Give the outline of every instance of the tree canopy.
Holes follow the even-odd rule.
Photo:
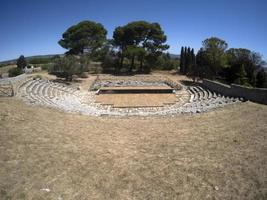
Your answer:
[[[267,74],[263,68],[260,70],[259,71],[256,76],[256,87],[263,88],[263,87],[267,87]]]
[[[107,31],[106,30],[103,26],[102,24],[91,21],[82,21],[76,25],[72,26],[65,31],[62,36],[62,38],[58,43],[64,48],[69,49],[68,54],[82,54],[85,52],[92,53],[96,51],[100,48],[101,48],[103,44],[106,40]]]
[[[207,39],[202,42],[202,46],[203,46],[201,50],[203,55],[202,56],[206,65],[206,73],[205,71],[206,76],[212,78],[216,77],[223,67],[225,67],[226,61],[225,50],[227,49],[228,45],[225,41],[219,38],[215,37],[212,37]]]
[[[261,56],[257,53],[251,51],[247,49],[241,48],[230,48],[230,49],[226,51],[228,67],[226,70],[226,76],[228,81],[230,82],[234,82],[239,78],[238,71],[240,71],[241,65],[244,68],[247,79],[247,84],[251,85],[252,86],[256,86],[256,75],[257,73],[260,69],[263,64],[263,62]]]
[[[181,47],[180,59],[175,59],[165,52],[169,47],[166,43],[167,38],[159,23],[152,23],[145,21],[134,21],[122,26],[116,27],[113,33],[113,38],[109,40],[106,39],[107,32],[102,24],[91,21],[83,21],[70,27],[63,33],[62,38],[58,43],[64,48],[68,49],[67,55],[77,55],[79,56],[63,59],[57,63],[63,66],[55,65],[56,72],[58,67],[66,74],[66,78],[70,80],[71,74],[80,74],[88,69],[90,60],[98,61],[102,61],[103,70],[116,73],[125,72],[129,73],[136,72],[150,72],[151,68],[158,69],[180,69],[180,73],[192,77],[194,81],[196,77],[222,80],[223,82],[243,84],[249,86],[261,86],[266,85],[266,73],[263,67],[264,63],[260,54],[243,48],[228,48],[227,42],[217,37],[211,37],[204,40],[201,47],[195,56],[194,48],[188,47]],[[25,58],[21,57],[18,61],[18,67],[24,68],[27,64]],[[75,71],[77,67],[71,68],[70,64],[79,66],[78,72]]]
[[[50,70],[50,73],[55,75],[59,77],[63,77],[68,81],[72,81],[73,75],[79,73],[80,67],[78,60],[73,56],[69,55],[64,57],[56,59],[54,65]]]
[[[143,65],[143,61],[146,56],[152,56],[156,57],[161,54],[161,52],[169,48],[169,46],[165,44],[167,38],[163,31],[158,23],[151,23],[144,21],[136,21],[127,24],[124,26],[120,26],[115,29],[113,35],[113,40],[114,44],[119,50],[119,52],[121,67],[123,66],[123,61],[125,57],[129,56],[131,60],[131,66],[130,71],[132,68],[136,56],[140,61],[140,67],[142,71],[141,62]]]
[[[214,78],[218,78],[225,81],[229,83],[235,83],[248,86],[261,86],[265,85],[265,78],[266,74],[263,68],[264,62],[262,59],[261,55],[248,49],[242,48],[231,48],[227,50],[228,44],[223,40],[215,37],[211,37],[203,41],[203,46],[198,52],[196,58],[198,73],[200,77]],[[257,81],[258,78],[261,81]]]
[[[185,74],[192,75],[196,75],[196,67],[195,69],[196,61],[196,57],[194,51],[194,49],[189,47],[183,47],[181,48],[180,61],[180,73]]]

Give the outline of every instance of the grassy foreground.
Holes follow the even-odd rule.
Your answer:
[[[14,99],[0,98],[0,199],[243,199],[267,199],[267,106],[247,102],[230,106],[211,112],[192,116],[188,115],[183,115],[172,118],[107,118],[82,116],[77,114],[69,114],[46,108],[28,106],[21,102]]]

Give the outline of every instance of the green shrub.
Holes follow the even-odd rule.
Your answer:
[[[17,68],[12,68],[8,70],[9,77],[14,77],[19,75],[23,73],[23,70],[19,68],[15,67]]]
[[[90,59],[88,55],[82,55],[79,60],[80,66],[80,73],[87,72],[89,71],[90,65]]]
[[[60,58],[56,60],[54,65],[50,68],[49,68],[48,72],[57,76],[57,77],[61,77],[66,79],[68,81],[72,81],[73,75],[81,74],[80,73],[80,66],[79,62],[76,57],[72,56],[65,56],[67,57]]]
[[[116,59],[109,55],[106,55],[102,63],[101,64],[102,70],[103,68],[103,73],[114,73],[118,68],[118,67],[120,64],[118,59]]]
[[[35,57],[33,58],[29,58],[28,61],[29,63],[34,64],[46,64],[51,62],[52,61],[52,57]]]
[[[42,71],[43,70],[47,70],[48,72],[49,68],[50,68],[55,64],[52,63],[49,63],[45,64],[41,64]]]

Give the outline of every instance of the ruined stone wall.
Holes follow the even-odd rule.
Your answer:
[[[203,85],[209,89],[227,96],[240,97],[244,98],[245,100],[249,100],[255,102],[265,104],[267,105],[267,89],[259,88],[250,88],[234,84],[228,85],[206,79],[203,80]]]
[[[179,83],[170,79],[170,78],[164,76],[146,75],[125,76],[117,76],[119,77],[108,75],[100,75],[99,77],[98,75],[90,87],[90,90],[95,90],[96,87],[94,86],[103,85],[108,85],[109,82],[135,82],[139,83],[136,85],[142,86],[142,83],[152,83],[152,85],[155,84],[155,85],[164,83],[165,84],[169,85],[171,87],[176,90],[180,90],[182,89],[182,85]]]
[[[28,78],[26,74],[22,74],[20,75],[15,77],[7,78],[0,79],[0,96],[15,96],[18,90],[18,89]]]

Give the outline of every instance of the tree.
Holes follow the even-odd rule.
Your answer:
[[[262,57],[259,53],[253,52],[251,52],[250,57],[250,64],[248,66],[244,66],[247,68],[245,68],[246,70],[248,79],[251,84],[251,85],[256,86],[256,75],[257,71],[258,71],[262,68],[265,63],[262,59]]]
[[[185,47],[184,52],[183,61],[184,63],[183,74],[186,74],[187,68],[187,59],[188,49],[189,48]]]
[[[109,39],[107,40],[103,43],[103,44],[97,51],[93,52],[89,55],[91,60],[93,61],[97,61],[101,62],[105,59],[106,55],[110,54],[114,54],[114,51],[113,40]]]
[[[79,68],[79,73],[82,74],[84,72],[88,72],[90,67],[91,59],[90,61],[90,56],[85,54],[83,55],[81,55],[78,62],[79,62],[79,66],[80,70]]]
[[[263,67],[262,69],[258,71],[256,78],[256,87],[262,88],[267,87],[267,74],[264,69]]]
[[[140,47],[139,47],[136,53],[137,55],[138,60],[140,61],[140,65],[139,69],[142,73],[144,71],[143,66],[144,58],[146,57],[147,53],[145,49],[146,48]]]
[[[101,48],[103,44],[106,40],[107,31],[106,30],[103,26],[102,24],[91,21],[83,21],[75,25],[74,25],[69,28],[63,33],[62,38],[58,43],[64,48],[70,50],[66,53],[69,54],[82,54],[85,52],[89,53],[93,53]]]
[[[18,58],[17,63],[17,67],[22,70],[24,68],[27,66],[27,62],[24,56],[22,55]]]
[[[238,78],[233,82],[240,85],[248,85],[247,79],[246,76],[247,76],[243,63],[239,68],[238,73],[236,75]]]
[[[73,77],[73,75],[78,74],[81,72],[81,68],[80,64],[78,60],[75,56],[69,55],[64,57],[63,57],[56,60],[54,65],[52,69],[50,69],[50,73],[54,74],[59,77],[62,77],[66,79],[66,81],[72,81]]]
[[[188,73],[188,75],[192,77],[192,78],[195,83],[196,77],[200,76],[199,75],[199,71],[198,70],[199,68],[197,67],[196,60],[196,56],[194,52],[194,49],[192,48],[190,53],[191,61]]]
[[[120,27],[116,27],[113,33],[113,42],[114,46],[116,46],[119,50],[118,55],[120,58],[120,68],[124,67],[123,66],[123,63],[125,55],[125,51],[128,45],[131,45],[130,37],[128,35],[129,33],[127,32],[125,27],[118,26]]]
[[[170,70],[177,69],[177,67],[179,64],[179,63],[178,59],[174,58],[171,57],[169,53],[161,53],[163,54],[158,57],[157,58],[156,65],[155,63],[156,69],[163,70]]]
[[[247,69],[247,66],[251,64],[250,57],[251,51],[247,49],[238,48],[230,48],[230,49],[226,51],[227,61],[227,68],[225,68],[225,74],[226,80],[230,83],[234,82],[235,80],[239,78],[238,75],[239,72],[242,65],[244,66],[244,69]],[[247,75],[247,72],[246,73]]]
[[[244,48],[231,48],[226,51],[227,47],[227,43],[221,39],[215,38],[210,38],[203,41],[203,46],[198,52],[196,56],[197,71],[200,77],[214,78],[219,75],[221,80],[222,78],[229,83],[236,83],[242,85],[253,86],[260,85],[263,83],[257,83],[257,77],[263,81],[264,79],[263,71],[261,70],[265,64],[260,54],[249,50]]]
[[[200,78],[204,78],[208,76],[207,75],[206,73],[210,74],[211,73],[207,72],[209,68],[207,66],[207,60],[206,55],[203,49],[204,48],[200,48],[200,49],[197,54],[196,57],[196,63],[198,71],[198,74]]]
[[[241,65],[243,65],[246,73],[248,83],[252,86],[256,86],[256,76],[257,72],[261,69],[264,64],[264,63],[260,55],[260,54],[251,51],[247,49],[241,48],[230,48],[230,49],[226,51],[228,67],[226,68],[225,73],[226,80],[231,83],[237,79],[237,73],[240,69]]]
[[[185,72],[183,73],[188,74],[186,73],[190,72],[191,67],[192,63],[191,53],[191,49],[192,48],[188,47],[185,55]]]
[[[180,62],[180,72],[183,74],[192,74],[192,69],[194,66],[195,62],[195,58],[194,49],[189,47],[182,47],[181,51]]]
[[[137,58],[140,62],[140,68],[139,68],[141,72],[143,69],[143,61],[146,54],[146,52],[144,48],[142,47],[137,46],[133,45],[129,46],[128,46],[125,51],[125,57],[127,57],[131,62],[130,67],[128,71],[131,73],[135,66],[135,59]]]
[[[192,66],[196,64],[196,56],[194,52],[194,48],[192,48],[190,54],[191,52],[191,64]]]
[[[124,26],[120,26],[116,28],[113,34],[113,40],[116,47],[119,48],[120,64],[120,68],[124,67],[123,66],[123,61],[126,55],[131,57],[131,62],[133,65],[135,60],[136,54],[143,55],[145,50],[147,56],[137,56],[142,64],[145,57],[149,64],[153,64],[156,58],[160,55],[162,51],[166,50],[169,46],[165,44],[166,40],[166,36],[158,23],[151,23],[144,21],[136,21],[127,24]],[[132,64],[129,70],[130,72],[133,67]],[[143,70],[143,66],[142,68],[139,70]]]
[[[205,73],[207,77],[213,78],[219,75],[219,74],[225,66],[226,64],[226,59],[225,50],[227,49],[228,45],[224,40],[214,37],[212,37],[207,39],[202,42],[202,51],[201,53],[205,55],[202,58],[206,60],[202,62],[205,62]]]
[[[184,52],[184,48],[182,45],[181,49],[180,58],[180,73],[184,73],[184,59],[185,53]]]
[[[19,75],[23,73],[23,70],[20,68],[16,67],[14,68],[10,68],[8,71],[8,76],[10,77],[14,77]]]

